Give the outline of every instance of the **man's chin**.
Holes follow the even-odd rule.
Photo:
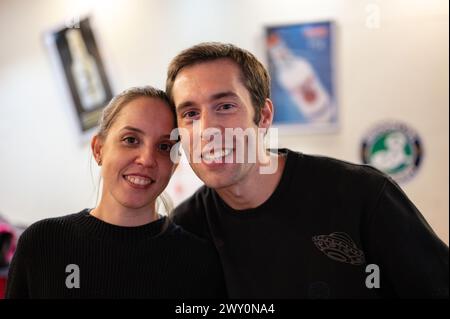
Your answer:
[[[225,188],[225,187],[229,186],[228,184],[218,181],[211,181],[213,182],[208,181],[204,183],[206,184],[205,185],[210,188],[217,189]]]
[[[225,188],[232,185],[232,182],[230,178],[226,176],[222,176],[225,174],[204,173],[202,174],[197,174],[206,186],[210,188],[217,189]]]
[[[220,189],[229,187],[236,183],[238,179],[236,178],[240,175],[236,174],[241,170],[237,167],[229,164],[221,169],[212,169],[208,167],[203,166],[190,166],[193,168],[194,172],[204,184],[208,187],[216,189]]]

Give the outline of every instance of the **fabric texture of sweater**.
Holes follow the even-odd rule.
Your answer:
[[[86,209],[76,214],[43,220],[31,225],[20,237],[17,249],[10,267],[7,286],[6,298],[162,298],[166,299],[183,298],[221,298],[226,296],[223,278],[223,273],[216,251],[211,244],[163,218],[142,226],[134,227],[122,227],[106,223],[89,214],[90,210]]]
[[[237,211],[225,203],[214,189],[203,186],[191,197],[175,209],[173,220],[187,230],[212,241],[218,250],[224,271],[229,297],[234,298],[412,298],[448,298],[449,275],[449,249],[436,235],[418,210],[391,178],[369,166],[353,164],[330,158],[303,154],[284,149],[277,152],[287,159],[282,176],[276,189],[266,201],[257,208]]]

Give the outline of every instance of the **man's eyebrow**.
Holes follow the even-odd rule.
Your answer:
[[[214,94],[210,97],[210,101],[212,101],[226,97],[238,98],[238,95],[235,93],[231,91],[224,91],[226,92],[221,92]]]
[[[209,99],[210,101],[214,101],[219,99],[228,97],[235,98],[239,98],[237,94],[231,91],[225,91],[223,92],[216,93],[212,95],[211,95]],[[195,103],[191,101],[185,101],[176,106],[176,110],[177,112],[181,112],[184,109],[195,105]]]
[[[190,107],[196,104],[190,101],[186,101],[182,103],[177,106],[176,107],[176,112],[180,113],[183,109]]]

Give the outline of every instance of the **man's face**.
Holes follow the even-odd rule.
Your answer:
[[[173,98],[176,108],[178,122],[181,133],[183,148],[187,153],[193,170],[207,186],[217,189],[231,186],[242,181],[253,173],[257,171],[254,161],[248,161],[248,152],[255,152],[253,145],[249,151],[249,138],[234,138],[231,143],[225,143],[225,128],[234,129],[239,128],[243,130],[249,129],[256,133],[258,127],[253,121],[255,113],[249,92],[243,84],[239,67],[232,61],[228,59],[219,59],[189,66],[182,69],[176,77],[173,87]],[[237,149],[244,150],[244,156],[237,158]],[[214,142],[221,144],[221,147],[207,148]]]

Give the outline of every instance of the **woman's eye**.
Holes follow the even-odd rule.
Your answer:
[[[123,141],[127,144],[137,144],[138,142],[137,138],[130,136],[123,138]]]
[[[171,148],[172,148],[172,144],[166,143],[161,143],[163,144],[159,144],[159,149],[164,152],[170,152]]]

